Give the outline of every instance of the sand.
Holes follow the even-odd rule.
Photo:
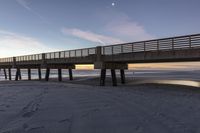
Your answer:
[[[158,85],[154,84],[134,85],[121,86],[115,87],[107,86],[103,87],[92,85],[75,84],[67,83],[30,81],[21,81],[17,82],[0,82],[0,133],[200,133],[200,93],[199,88],[173,85]]]

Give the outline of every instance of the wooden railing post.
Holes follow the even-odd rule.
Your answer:
[[[134,52],[134,42],[132,45],[132,52]]]
[[[89,49],[87,49],[87,53],[89,57]]]
[[[191,36],[189,36],[189,47],[192,48],[191,40]]]
[[[16,57],[13,57],[13,66],[15,69],[16,65]]]
[[[42,60],[45,60],[46,59],[45,54],[46,53],[42,53]]]
[[[157,40],[157,51],[159,51],[159,40]]]
[[[46,54],[44,53],[42,53],[42,58],[41,67],[46,65]]]
[[[77,54],[77,50],[75,50],[75,58]]]
[[[172,38],[172,50],[174,50],[174,38]]]
[[[114,52],[113,46],[111,46],[112,50],[112,54],[113,56]]]

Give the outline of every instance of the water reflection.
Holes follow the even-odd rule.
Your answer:
[[[143,80],[139,81],[136,81],[133,83],[130,84],[143,84],[148,83],[161,84],[165,84],[178,85],[189,86],[196,87],[200,87],[200,82],[196,81],[184,80]]]

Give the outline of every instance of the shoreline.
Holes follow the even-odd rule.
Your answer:
[[[119,87],[124,86],[130,86],[141,85],[145,84],[146,85],[150,84],[167,85],[187,86],[190,87],[188,86],[199,88],[200,86],[200,81],[198,80],[193,79],[183,80],[185,79],[169,78],[152,79],[144,78],[145,79],[138,77],[126,77],[126,82],[125,84],[121,84],[121,80],[118,76],[117,78],[118,84]],[[1,80],[0,83],[11,83],[24,82],[32,82],[32,81],[37,82],[35,81],[46,83],[44,82],[49,82],[71,84],[78,84],[94,86],[99,86],[99,82],[100,78],[97,76],[75,76],[73,80],[71,82],[68,77],[63,78],[63,81],[58,81],[58,79],[56,78],[50,78],[50,80],[49,81],[45,81],[45,79],[40,80],[36,79],[32,79],[31,81],[30,80],[24,79],[18,81],[12,80],[13,81],[5,80]],[[112,79],[110,75],[108,75],[105,82],[105,86],[112,86]]]

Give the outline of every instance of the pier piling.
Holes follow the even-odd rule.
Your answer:
[[[116,73],[115,69],[111,69],[112,82],[113,86],[117,86],[117,82]]]
[[[31,70],[32,69],[28,68],[28,80],[31,80]]]
[[[18,67],[16,70],[15,81],[18,81],[19,80],[19,76],[20,70]]]
[[[7,74],[6,69],[4,69],[4,74],[6,80],[7,78]]]
[[[72,70],[73,69],[69,68],[69,80],[73,80],[73,75]]]
[[[38,68],[38,76],[39,80],[42,80],[41,69],[42,68]]]
[[[21,69],[19,67],[19,69],[18,72],[19,70],[18,76],[19,80],[22,80]]]
[[[60,67],[58,70],[58,80],[61,81],[62,81],[62,69]]]
[[[8,70],[9,78],[9,80],[12,80],[11,69],[10,67]]]
[[[106,69],[101,69],[100,82],[100,86],[105,86],[105,82],[106,74]]]
[[[121,82],[123,84],[125,84],[125,74],[124,69],[122,69],[120,70]]]
[[[46,71],[45,80],[48,81],[49,81],[50,68],[47,68]]]

